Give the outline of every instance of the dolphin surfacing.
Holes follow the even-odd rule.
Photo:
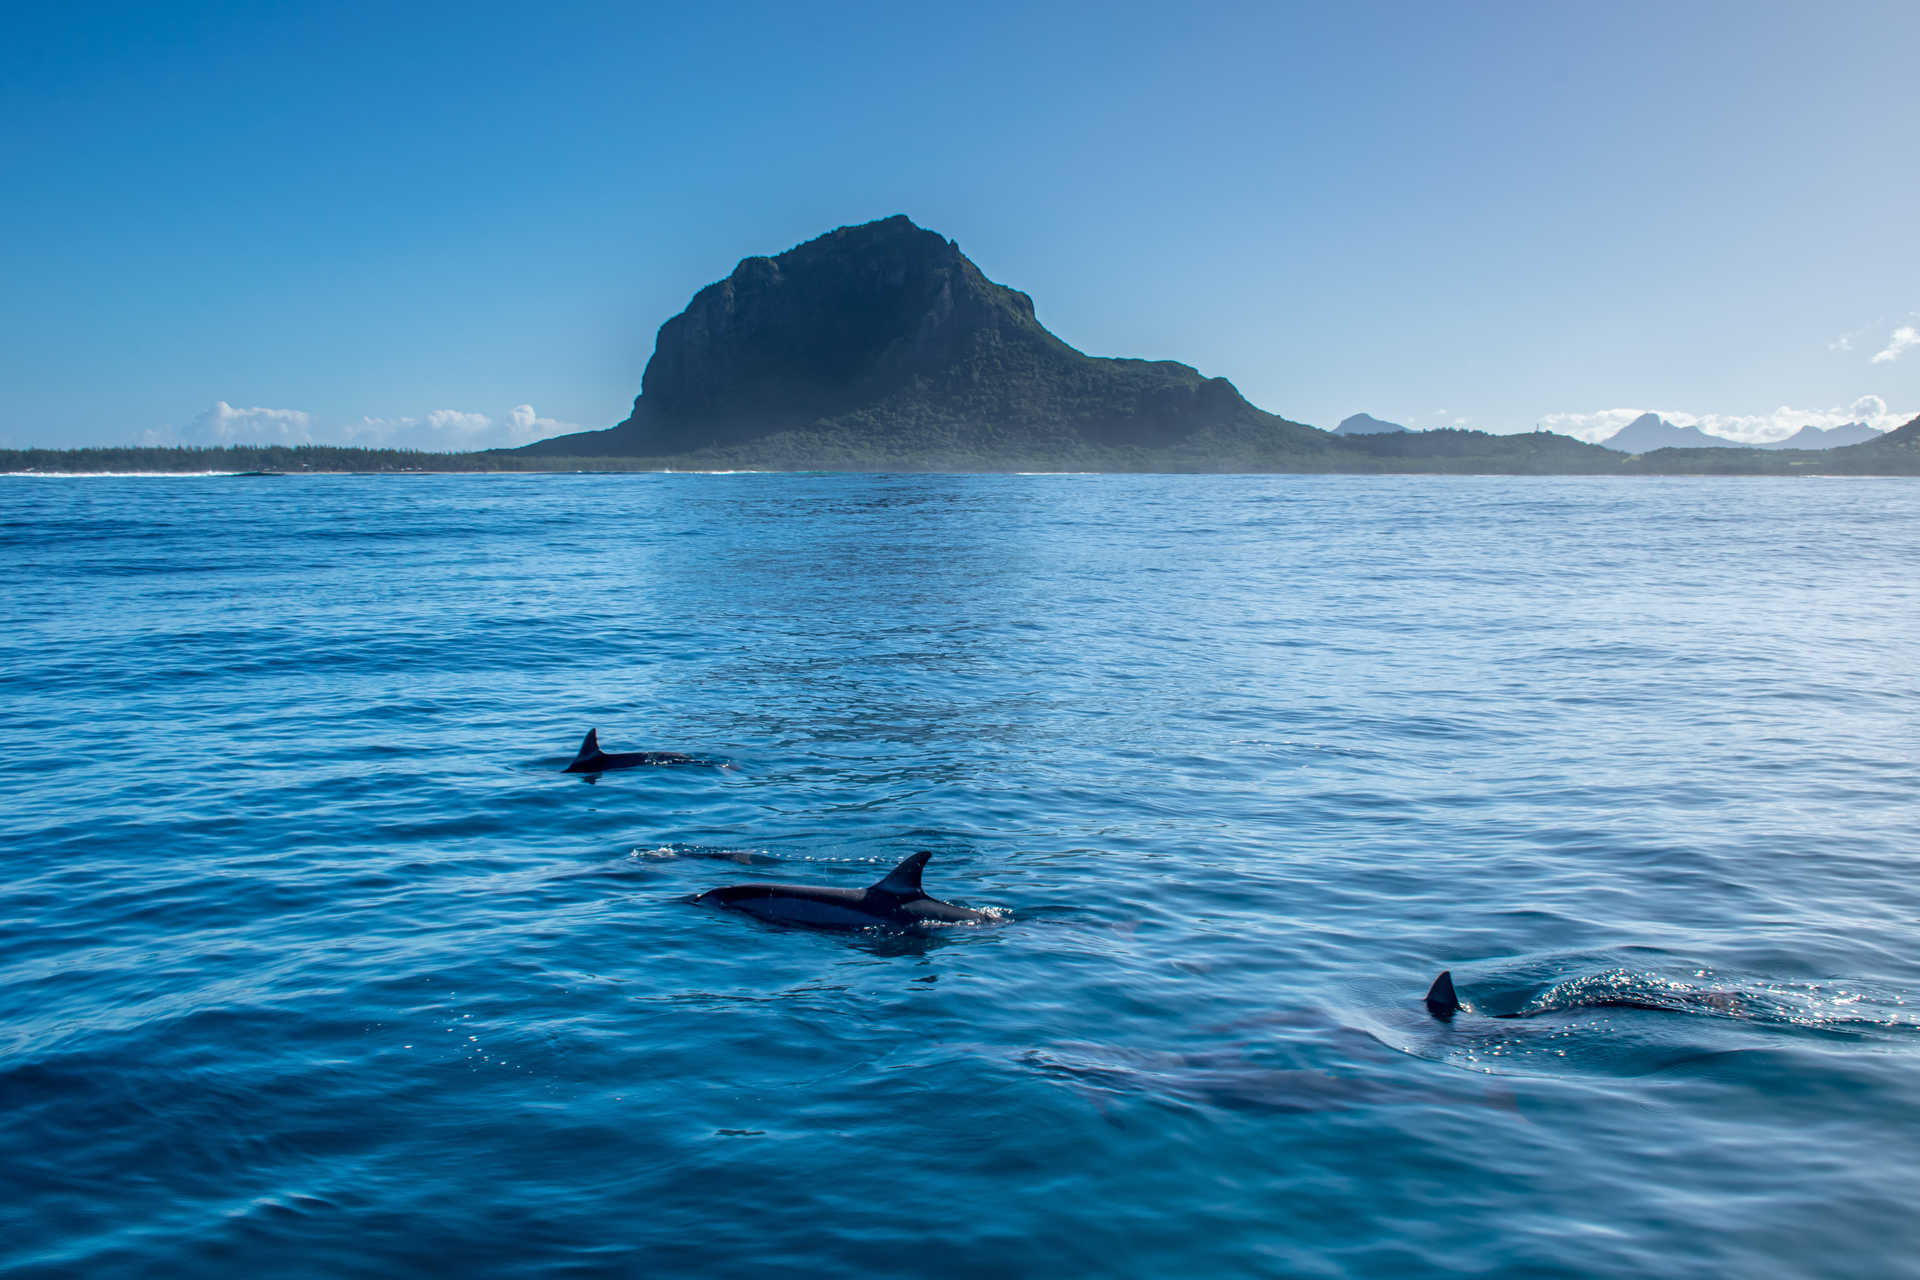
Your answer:
[[[630,752],[610,753],[602,751],[599,745],[596,728],[589,730],[577,756],[563,771],[570,773],[592,773],[647,766],[687,764],[696,763],[693,757],[678,752]]]
[[[932,852],[920,851],[905,859],[881,880],[863,889],[784,884],[756,883],[725,886],[700,894],[694,902],[735,910],[769,922],[829,929],[909,928],[931,924],[976,923],[994,919],[988,913],[932,898],[921,888],[921,874]]]
[[[1750,1016],[1750,998],[1737,991],[1709,990],[1637,990],[1608,983],[1596,990],[1591,982],[1561,983],[1554,990],[1577,988],[1570,1002],[1522,1009],[1503,1013],[1488,1013],[1484,1016],[1502,1019],[1529,1018],[1586,1009],[1633,1009],[1659,1012],[1708,1013],[1735,1016]],[[1431,985],[1424,999],[1426,1010],[1436,1019],[1449,1022],[1464,1006],[1457,995],[1449,971],[1442,971]]]

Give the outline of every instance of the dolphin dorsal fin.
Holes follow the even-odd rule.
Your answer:
[[[1425,997],[1425,1004],[1430,1014],[1439,1019],[1450,1019],[1461,1007],[1450,976],[1450,971],[1442,971],[1434,981]]]
[[[597,742],[597,727],[589,730],[577,755],[576,761],[601,754],[601,750]]]
[[[916,897],[925,896],[921,884],[921,876],[924,867],[932,855],[930,851],[920,851],[910,856],[899,864],[885,877],[871,886],[870,891],[902,897]]]

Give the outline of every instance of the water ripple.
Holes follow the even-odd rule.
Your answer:
[[[1277,477],[732,476],[2,479],[0,705],[0,1274],[1083,1274],[1784,1276],[1894,1274],[1920,1244],[1910,1146],[1920,1134],[1915,783],[1920,781],[1915,489],[1905,482]],[[842,936],[768,927],[687,905],[704,888],[750,877],[860,886],[923,847],[931,892],[1004,914],[992,928]],[[622,748],[682,750],[724,767],[560,773],[593,725]],[[1418,999],[1439,968],[1454,969],[1470,1009],[1441,1024]]]

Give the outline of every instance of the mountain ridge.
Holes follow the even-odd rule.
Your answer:
[[[1697,427],[1679,427],[1666,421],[1656,413],[1644,413],[1599,443],[1606,448],[1630,454],[1642,454],[1665,448],[1740,448],[1739,442],[1707,433]]]
[[[1863,422],[1839,424],[1831,428],[1822,428],[1809,424],[1803,426],[1791,435],[1776,441],[1758,443],[1751,447],[1773,450],[1788,449],[1819,450],[1871,442],[1880,438],[1884,433]]]
[[[1598,443],[1609,449],[1630,454],[1642,454],[1665,448],[1721,448],[1779,450],[1821,450],[1869,442],[1883,434],[1863,422],[1849,423],[1826,429],[1807,424],[1790,436],[1774,441],[1745,442],[1713,434],[1697,426],[1679,427],[1653,412],[1646,412]]]
[[[897,215],[831,231],[774,256],[744,258],[731,274],[699,290],[684,310],[661,325],[631,416],[606,431],[576,433],[522,447],[528,455],[673,455],[736,452],[755,443],[798,461],[943,454],[987,458],[1122,450],[1164,450],[1231,441],[1237,455],[1325,453],[1328,434],[1256,408],[1225,378],[1209,378],[1180,362],[1088,356],[1040,325],[1030,296],[989,280],[952,242]]]
[[[1884,440],[1813,451],[1748,447],[1646,415],[1602,446],[1543,431],[1500,436],[1469,430],[1408,431],[1361,414],[1372,431],[1327,432],[1254,407],[1226,378],[1210,378],[1179,362],[1089,356],[1041,326],[1029,295],[990,280],[949,239],[895,215],[827,232],[776,255],[747,257],[661,325],[630,417],[609,429],[578,432],[487,455],[487,467],[540,469],[603,463],[615,469],[1012,471],[1033,470],[1553,474],[1786,474],[1920,471],[1920,451]],[[1628,453],[1635,427],[1652,437]]]

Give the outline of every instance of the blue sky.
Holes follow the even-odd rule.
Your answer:
[[[1229,379],[1262,408],[1325,427],[1360,409],[1410,425],[1525,430],[1540,422],[1592,438],[1645,409],[1737,437],[1867,417],[1889,427],[1920,411],[1920,179],[1910,82],[1920,51],[1920,4],[1838,4],[979,5],[936,10],[900,5],[48,5],[14,16],[1,76],[0,445],[274,438],[465,447],[613,423],[627,413],[659,325],[744,255],[777,252],[832,227],[902,212],[956,240],[990,277],[1033,294],[1041,321],[1090,354],[1175,358]]]

